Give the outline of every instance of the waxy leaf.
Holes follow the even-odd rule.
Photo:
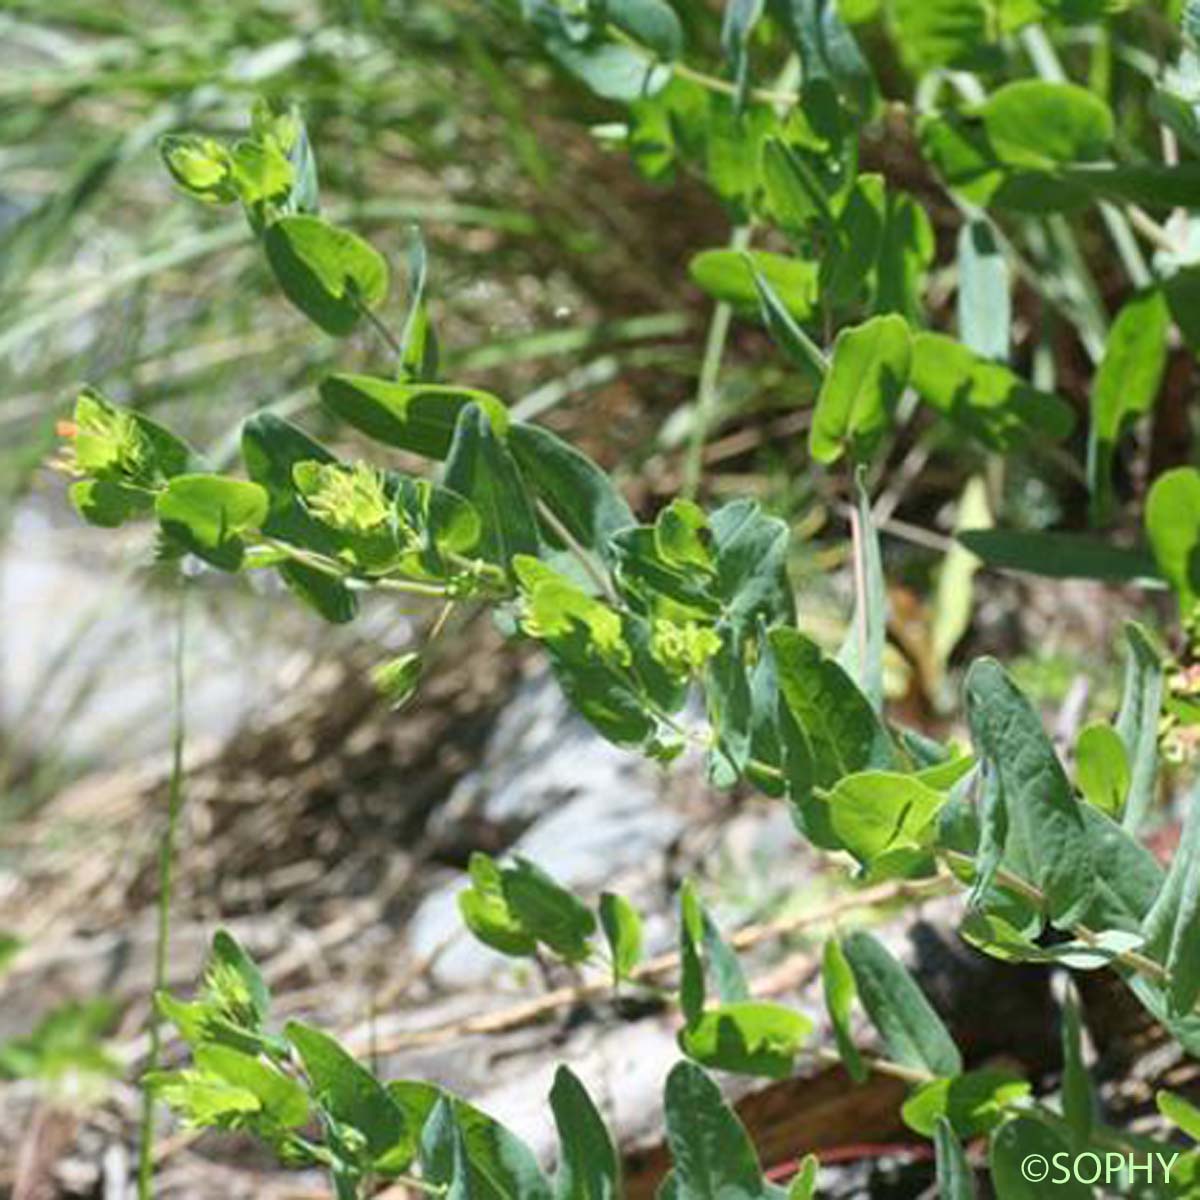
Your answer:
[[[436,1174],[453,1166],[453,1145],[446,1140],[451,1130],[447,1117],[451,1116],[461,1138],[462,1150],[456,1183],[470,1188],[470,1196],[487,1200],[552,1200],[553,1190],[541,1169],[536,1156],[526,1143],[487,1113],[427,1082],[405,1080],[389,1082],[386,1086],[388,1093],[404,1111],[411,1128],[425,1131],[422,1141],[422,1163]],[[440,1103],[445,1105],[436,1122],[430,1120]]]
[[[965,1139],[989,1132],[1004,1119],[1007,1108],[1031,1094],[1030,1083],[1007,1071],[986,1068],[967,1072],[952,1078],[942,1078],[920,1085],[905,1102],[902,1109],[902,1116],[907,1127],[924,1136],[932,1136],[941,1120],[947,1120],[958,1137]]]
[[[613,965],[614,987],[621,979],[628,979],[642,957],[642,922],[639,914],[628,900],[618,894],[603,892],[600,898],[598,912],[601,926],[608,944]]]
[[[966,684],[967,715],[977,753],[995,777],[999,803],[1005,808],[1008,834],[1004,860],[1018,873],[1043,891],[1052,921],[1066,926],[1079,919],[1092,902],[1095,885],[1095,867],[1083,814],[1035,708],[994,659],[977,659],[968,674]]]
[[[526,928],[504,894],[501,869],[487,855],[477,852],[471,855],[469,862],[470,886],[458,894],[458,906],[465,925],[478,940],[503,954],[514,957],[530,957],[536,952],[537,938]]]
[[[726,1004],[703,1012],[697,1020],[679,1032],[679,1047],[691,1058],[709,1067],[736,1073],[784,1079],[793,1071],[795,1056],[812,1032],[813,1022],[805,1015],[777,1004],[747,1000]]]
[[[334,415],[381,443],[438,460],[445,459],[450,449],[457,421],[464,409],[473,403],[483,411],[497,433],[502,435],[508,431],[508,413],[502,402],[487,393],[468,388],[427,384],[408,384],[368,376],[335,374],[323,380],[319,389],[323,403]]]
[[[610,561],[616,555],[609,541],[613,534],[636,523],[631,509],[605,473],[584,455],[549,431],[538,426],[515,422],[509,430],[509,447],[527,484],[582,548]]]
[[[857,992],[853,973],[837,938],[831,937],[826,940],[823,953],[822,976],[824,998],[840,1057],[847,1072],[855,1083],[862,1083],[868,1076],[860,1053],[854,1041],[851,1025],[851,1011]]]
[[[1110,817],[1119,818],[1124,806],[1131,778],[1129,762],[1124,743],[1119,734],[1112,726],[1097,723],[1087,727],[1081,732],[1075,748],[1076,768],[1076,782],[1085,799]]]
[[[1147,953],[1166,966],[1169,972],[1168,998],[1172,1013],[1182,1016],[1189,1014],[1200,996],[1200,787],[1193,790],[1184,820],[1180,842],[1161,890],[1143,925]]]
[[[856,581],[855,607],[838,656],[838,663],[856,680],[876,712],[882,712],[884,699],[883,657],[885,648],[887,617],[887,595],[880,544],[869,497],[860,469],[855,478],[856,504],[853,526],[854,577]]]
[[[950,1122],[944,1117],[938,1117],[934,1132],[936,1171],[940,1198],[944,1200],[975,1200],[977,1195],[973,1174],[961,1144]]]
[[[1165,683],[1163,657],[1145,629],[1133,621],[1125,624],[1127,652],[1121,703],[1114,724],[1124,745],[1131,768],[1131,778],[1124,806],[1123,827],[1131,834],[1137,833],[1153,802],[1157,780],[1159,723]]]
[[[835,342],[830,366],[818,397],[810,435],[810,453],[821,463],[832,463],[847,452],[854,461],[868,461],[889,427],[896,403],[908,381],[913,347],[906,321],[895,314],[873,318],[859,327],[843,330]]]
[[[1092,1200],[1093,1188],[1079,1181],[1069,1167],[1064,1180],[1061,1164],[1072,1162],[1071,1149],[1065,1138],[1043,1121],[1030,1117],[1018,1117],[1001,1126],[992,1136],[990,1147],[991,1181],[999,1200],[1045,1200],[1052,1187],[1054,1196],[1067,1200]],[[1030,1175],[1030,1163],[1035,1174]]]
[[[796,321],[804,321],[813,314],[818,292],[818,266],[809,260],[789,257],[766,251],[741,251],[730,249],[704,251],[696,255],[689,264],[689,272],[694,282],[709,295],[744,311],[754,311],[758,305],[758,291],[755,280],[755,272],[767,281],[788,314]]]
[[[1111,327],[1102,360],[1094,378],[1091,395],[1088,452],[1088,482],[1092,497],[1092,523],[1104,524],[1113,517],[1112,473],[1116,447],[1132,422],[1151,410],[1161,384],[1166,362],[1171,317],[1165,297],[1160,290],[1150,290],[1126,303]]]
[[[844,776],[866,770],[888,770],[894,766],[895,751],[888,734],[868,700],[842,668],[823,654],[816,644],[793,629],[775,629],[768,635],[775,659],[780,693],[779,727],[794,814],[803,834],[822,848],[840,849],[840,842],[827,822],[827,805],[812,798],[812,788],[833,788]]]
[[[726,1104],[718,1087],[701,1068],[682,1061],[669,1074],[665,1090],[665,1119],[673,1166],[669,1195],[675,1200],[762,1200],[765,1186],[755,1151],[745,1130],[734,1113]]]
[[[998,243],[994,226],[984,218],[977,218],[963,224],[958,241],[958,263],[959,279],[957,308],[959,335],[963,343],[982,358],[1003,362],[1009,358],[1012,317],[1011,284],[1007,261]]]
[[[333,1039],[316,1028],[294,1021],[286,1025],[285,1034],[299,1056],[319,1104],[337,1121],[351,1127],[362,1136],[368,1157],[366,1165],[383,1161],[400,1170],[415,1154],[416,1132],[408,1127],[403,1111],[369,1070],[363,1067]]]
[[[379,306],[388,293],[388,270],[386,261],[371,245],[356,235],[310,215],[286,215],[268,226],[263,236],[267,258],[280,285],[290,301],[324,331],[335,336],[345,336],[355,328],[364,310]]]
[[[962,1072],[962,1058],[945,1026],[907,970],[870,934],[856,931],[843,942],[843,950],[853,973],[859,997],[871,1021],[879,1032],[889,1058],[904,1065],[927,1071],[934,1076],[956,1076]]]
[[[871,868],[879,862],[883,875],[890,874],[886,866],[890,859],[902,855],[910,862],[921,857],[920,853],[933,843],[937,816],[946,799],[944,794],[925,785],[912,776],[877,770],[845,776],[826,795],[828,826],[845,850],[855,858],[873,878],[879,877]]]
[[[195,554],[223,570],[238,570],[245,550],[241,534],[261,528],[269,512],[269,499],[267,491],[257,484],[215,475],[181,475],[173,478],[156,502],[156,513],[165,532]]]
[[[1160,569],[1177,593],[1184,618],[1188,620],[1200,596],[1200,472],[1189,466],[1168,471],[1155,480],[1146,501],[1145,520],[1148,536]]]
[[[477,551],[479,556],[510,572],[515,555],[538,555],[539,535],[532,502],[518,467],[504,442],[497,434],[483,408],[472,403],[462,410],[455,427],[454,438],[446,457],[445,485],[470,502],[482,517],[483,531]]]
[[[501,869],[501,888],[505,901],[522,928],[553,952],[569,962],[583,961],[590,952],[588,941],[596,929],[596,919],[587,907],[572,894],[554,881],[549,875],[527,859],[516,857],[514,867]]]
[[[1063,1008],[1062,1034],[1063,1048],[1062,1109],[1076,1149],[1086,1149],[1096,1118],[1096,1098],[1090,1075],[1083,1059],[1082,1028],[1078,1002],[1072,988],[1068,993]]]
[[[621,1200],[620,1162],[606,1125],[580,1080],[566,1066],[559,1066],[556,1072],[550,1100],[561,1148],[555,1187],[555,1200]],[[524,1200],[524,1195],[513,1199]]]
[[[1119,583],[1138,583],[1144,586],[1163,586],[1154,559],[1144,552],[1113,545],[1109,542],[1079,534],[1050,531],[1019,531],[1004,529],[968,529],[957,534],[958,540],[990,567],[1024,572],[1050,578],[1077,578]]]
[[[1034,389],[1004,365],[985,360],[945,335],[921,332],[913,340],[911,383],[922,399],[962,431],[990,449],[1004,453],[1024,446],[1034,439],[1062,440],[1074,427],[1074,412],[1061,398]]]

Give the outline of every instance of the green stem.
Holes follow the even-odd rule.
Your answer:
[[[177,584],[176,640],[173,661],[173,691],[174,717],[172,737],[172,767],[169,785],[167,824],[160,846],[157,933],[154,962],[154,984],[149,1017],[149,1050],[146,1069],[147,1073],[157,1070],[161,1056],[162,1034],[156,999],[167,983],[174,859],[179,819],[183,801],[185,727],[185,674],[186,584],[181,576]],[[138,1170],[138,1200],[150,1200],[153,1171],[154,1127],[154,1096],[151,1088],[143,1084],[141,1129]]]
[[[683,475],[682,495],[693,500],[699,487],[704,448],[717,405],[719,376],[732,316],[732,308],[726,301],[719,301],[714,309],[708,330],[697,390],[693,423]],[[750,235],[750,226],[739,226],[734,229],[730,242],[730,249],[741,252],[748,246]]]

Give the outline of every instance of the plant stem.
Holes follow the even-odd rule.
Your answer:
[[[726,301],[720,301],[715,306],[708,330],[697,390],[693,423],[683,475],[682,495],[693,500],[699,487],[704,447],[717,404],[719,375],[732,315],[732,308]],[[730,248],[736,251],[744,250],[750,241],[750,226],[739,226],[734,229],[730,242]]]
[[[167,823],[160,846],[157,934],[154,963],[154,983],[149,1020],[150,1044],[146,1069],[147,1074],[157,1069],[161,1053],[161,1024],[156,1002],[157,995],[167,984],[174,858],[179,818],[183,800],[184,747],[185,741],[185,672],[186,584],[181,575],[177,582],[176,637],[173,660],[173,694],[174,714],[172,738],[172,767],[169,785]],[[151,1089],[143,1084],[141,1129],[138,1170],[138,1200],[150,1200],[153,1169],[154,1123],[154,1096]]]

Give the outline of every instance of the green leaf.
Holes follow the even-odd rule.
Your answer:
[[[430,319],[425,295],[428,275],[428,262],[425,244],[418,227],[412,226],[409,232],[408,265],[408,290],[405,316],[401,326],[398,377],[407,383],[432,381],[436,378],[439,354],[438,341]]]
[[[839,849],[839,841],[826,820],[828,807],[812,798],[812,788],[831,789],[845,776],[864,770],[889,770],[895,765],[895,752],[889,736],[867,698],[838,664],[824,655],[816,644],[794,629],[774,629],[768,635],[776,663],[780,694],[779,727],[784,749],[785,769],[795,816],[805,836],[823,848]]]
[[[195,554],[223,570],[238,570],[245,548],[241,535],[262,527],[269,510],[269,495],[259,484],[213,475],[176,475],[156,501],[156,513],[165,532]]]
[[[665,1087],[665,1116],[668,1140],[673,1160],[673,1181],[672,1200],[762,1200],[764,1183],[755,1151],[745,1130],[723,1099],[720,1090],[699,1066],[682,1061],[671,1070]]]
[[[318,1103],[338,1122],[350,1126],[362,1136],[370,1163],[384,1162],[399,1170],[410,1161],[416,1150],[415,1132],[407,1125],[403,1111],[382,1085],[332,1038],[321,1031],[293,1020],[285,1028],[285,1034],[298,1053]]]
[[[476,1200],[476,1177],[467,1149],[466,1141],[451,1098],[443,1094],[438,1097],[420,1135],[420,1159],[423,1179],[439,1190],[439,1194],[447,1200]],[[350,1192],[351,1197],[358,1195],[357,1188]]]
[[[853,547],[856,588],[855,606],[838,657],[838,662],[858,683],[877,713],[882,712],[884,699],[883,659],[886,637],[887,611],[887,595],[880,544],[869,497],[860,469],[855,478],[856,508],[853,529]]]
[[[786,1200],[815,1200],[820,1164],[816,1155],[810,1153],[804,1156],[800,1163],[799,1168],[789,1185],[786,1195]]]
[[[957,1076],[962,1070],[961,1056],[948,1031],[908,971],[870,934],[857,932],[850,935],[843,944],[844,953],[854,975],[857,991],[864,1008],[882,1038],[888,1057],[902,1064],[940,1076]]]
[[[483,853],[474,852],[469,861],[470,887],[459,893],[458,902],[461,916],[471,933],[480,941],[503,954],[514,957],[530,957],[536,952],[536,938],[526,929],[504,895],[501,872],[493,860]]]
[[[92,525],[103,528],[116,528],[128,521],[151,511],[154,505],[153,493],[103,479],[77,481],[69,487],[69,497],[73,506],[82,518]]]
[[[764,251],[722,250],[706,250],[694,256],[689,264],[690,277],[706,293],[743,311],[755,311],[759,295],[755,280],[757,272],[767,282],[787,313],[796,321],[804,321],[813,315],[817,301],[818,267],[815,262]]]
[[[888,205],[886,186],[882,176],[875,174],[862,174],[857,177],[837,216],[832,248],[822,258],[819,279],[822,302],[837,308],[852,305],[863,299],[867,289],[868,277],[878,261],[886,226]]]
[[[177,184],[195,198],[211,203],[220,204],[231,203],[239,197],[234,182],[232,158],[227,148],[215,139],[193,134],[165,135],[159,142],[159,150],[165,165]]]
[[[968,529],[956,535],[959,542],[993,568],[1026,572],[1044,577],[1092,579],[1117,583],[1137,583],[1150,587],[1160,578],[1153,559],[1143,552],[1124,548],[1099,539],[1071,533],[1048,531],[1021,531],[1001,529]]]
[[[783,0],[780,4],[785,26],[800,57],[805,89],[810,95],[814,84],[825,83],[832,86],[840,96],[861,115],[868,115],[874,95],[874,79],[854,37],[845,23],[835,0]]]
[[[1022,79],[1005,84],[994,91],[976,111],[998,158],[1007,166],[1033,170],[1047,170],[1062,165],[1098,160],[1104,156],[1114,133],[1114,118],[1106,103],[1090,90],[1074,84],[1033,79]]]
[[[579,1079],[565,1066],[558,1066],[550,1095],[550,1100],[561,1147],[555,1193],[557,1200],[620,1200],[621,1192],[619,1159],[604,1121]],[[525,1200],[523,1195],[513,1200]]]
[[[654,53],[614,40],[602,30],[582,27],[578,17],[565,12],[551,0],[522,0],[522,13],[540,37],[548,53],[602,98],[624,102],[633,102],[656,93],[670,80],[670,71],[656,64]],[[648,36],[654,39],[659,50],[672,48],[675,36],[670,20],[663,12],[667,7],[663,0],[622,0],[605,6],[621,18],[617,23],[635,38]]]
[[[1146,502],[1145,519],[1147,533],[1160,569],[1177,593],[1184,619],[1188,620],[1200,597],[1200,471],[1190,467],[1180,467],[1166,472],[1158,477],[1151,488]]]
[[[1039,887],[1045,895],[1050,918],[1062,926],[1081,919],[1095,896],[1095,864],[1085,821],[1057,755],[1032,704],[994,659],[982,658],[973,663],[966,680],[967,716],[977,753],[994,775],[1009,828],[1004,858],[1017,873]]]
[[[538,529],[532,502],[516,462],[480,406],[469,404],[459,415],[446,463],[445,485],[470,501],[482,516],[483,532],[477,552],[479,556],[509,571],[515,555],[537,555],[539,547]]]
[[[933,844],[938,814],[946,799],[944,794],[927,786],[912,776],[883,771],[869,771],[843,777],[826,795],[828,827],[846,851],[867,869],[881,859],[885,868],[889,856],[908,851],[910,859]]]
[[[218,1078],[231,1087],[242,1089],[254,1096],[263,1115],[280,1128],[297,1128],[307,1124],[310,1115],[308,1097],[303,1087],[296,1081],[262,1060],[227,1046],[216,1044],[198,1046],[194,1055],[196,1065],[202,1073]]]
[[[890,425],[895,405],[908,381],[911,362],[911,337],[905,319],[893,314],[874,318],[859,327],[842,330],[835,343],[831,363],[816,403],[810,437],[810,452],[815,460],[829,464],[848,452],[855,461],[869,460]]]
[[[240,981],[240,994],[244,995],[248,1027],[256,1031],[261,1030],[269,1012],[271,999],[269,990],[263,977],[257,966],[233,936],[222,928],[214,934],[210,957],[210,972],[214,969],[224,972]]]
[[[1075,1146],[1079,1150],[1087,1148],[1096,1118],[1096,1099],[1090,1075],[1083,1059],[1082,1030],[1078,1003],[1072,990],[1063,1005],[1062,1037],[1063,1048],[1062,1109]]]
[[[984,1068],[949,1078],[940,1078],[921,1085],[914,1090],[902,1107],[902,1118],[908,1127],[923,1136],[932,1137],[941,1121],[948,1121],[957,1137],[965,1139],[989,1132],[1001,1122],[1010,1108],[1030,1095],[1032,1089],[1029,1083],[1008,1071]]]
[[[936,1169],[939,1193],[942,1200],[975,1200],[977,1194],[975,1189],[974,1176],[960,1142],[956,1136],[950,1122],[944,1117],[938,1117],[934,1133]]]
[[[851,1026],[851,1010],[857,991],[853,973],[837,938],[829,937],[825,943],[822,965],[823,994],[841,1061],[850,1077],[856,1083],[863,1083],[868,1076],[860,1053],[854,1041]]]
[[[702,953],[705,930],[704,912],[692,882],[685,879],[679,893],[681,979],[680,984],[680,1006],[687,1026],[692,1027],[700,1020],[705,1002],[706,991]]]
[[[528,1145],[487,1113],[429,1083],[418,1081],[393,1081],[386,1085],[388,1093],[404,1112],[410,1128],[425,1130],[438,1104],[444,1101],[462,1140],[460,1185],[469,1186],[473,1200],[552,1200],[553,1191]],[[448,1131],[444,1111],[430,1136],[422,1136],[423,1162],[428,1163],[432,1157],[435,1171],[442,1170],[442,1160],[437,1156],[445,1151],[443,1139]]]
[[[828,369],[828,363],[824,354],[794,319],[767,279],[751,263],[755,285],[759,292],[760,313],[770,335],[792,363],[818,382],[823,379]]]
[[[1007,261],[998,243],[994,226],[985,218],[976,218],[964,223],[959,235],[957,256],[959,277],[957,306],[959,335],[962,342],[981,358],[1003,362],[1009,358],[1012,318],[1011,279]]]
[[[376,689],[394,711],[404,707],[415,694],[423,673],[423,661],[420,652],[409,652],[381,663],[371,671],[371,680]]]
[[[1164,1117],[1195,1141],[1200,1142],[1200,1109],[1176,1094],[1165,1090],[1159,1090],[1156,1094],[1156,1104],[1159,1111]]]
[[[633,970],[641,960],[643,943],[641,918],[637,911],[627,899],[615,893],[603,892],[599,902],[599,919],[612,957],[614,986],[623,979],[629,979]]]
[[[1159,728],[1165,682],[1163,656],[1146,630],[1131,620],[1125,626],[1127,653],[1121,703],[1115,722],[1115,727],[1124,744],[1131,767],[1131,780],[1124,806],[1123,826],[1131,835],[1138,832],[1154,800],[1157,778]]]
[[[1181,838],[1161,890],[1143,924],[1147,953],[1167,967],[1170,977],[1167,994],[1172,1013],[1181,1016],[1189,1014],[1200,996],[1200,785],[1193,789],[1184,820]]]
[[[371,245],[356,235],[311,215],[290,215],[269,224],[262,238],[269,263],[284,293],[293,304],[324,331],[335,336],[346,336],[356,327],[364,309],[373,309],[385,300],[389,284],[387,262]]]
[[[578,962],[587,958],[590,952],[588,941],[596,929],[596,919],[584,904],[533,863],[521,857],[515,857],[515,867],[501,869],[501,888],[505,901],[523,929],[567,962]]]
[[[1023,447],[1035,440],[1059,441],[1070,433],[1075,423],[1073,409],[1059,397],[1035,390],[1002,364],[986,361],[944,334],[920,333],[913,340],[911,383],[922,399],[958,428],[988,448],[1004,454]]]
[[[509,427],[507,410],[501,401],[487,393],[468,388],[429,384],[410,384],[360,375],[337,374],[323,379],[319,389],[323,403],[330,412],[378,442],[442,461],[449,453],[458,419],[468,406],[476,405],[484,412],[497,434],[504,435]]]
[[[1087,801],[1113,818],[1119,818],[1124,806],[1130,783],[1130,767],[1124,744],[1118,732],[1111,725],[1096,723],[1087,727],[1080,733],[1075,750],[1077,785]]]
[[[1163,293],[1156,289],[1141,294],[1125,304],[1110,328],[1104,355],[1095,375],[1091,393],[1087,472],[1092,499],[1092,524],[1106,524],[1113,516],[1112,474],[1116,448],[1132,422],[1152,409],[1165,369],[1171,316]]]
[[[603,11],[606,20],[643,45],[651,49],[664,60],[676,59],[682,53],[684,42],[682,25],[671,4],[664,0],[605,0]]]
[[[536,496],[554,515],[581,547],[610,562],[616,557],[610,541],[615,533],[636,523],[633,513],[606,473],[584,455],[549,431],[529,424],[514,423],[509,431],[508,444],[525,480]]]
[[[690,1057],[706,1066],[731,1072],[774,1078],[786,1078],[793,1071],[795,1055],[812,1032],[813,1024],[805,1015],[777,1004],[748,1000],[726,1004],[703,1012],[696,1021],[679,1032],[679,1047]]]
[[[1093,971],[1113,966],[1121,955],[1141,947],[1143,940],[1140,935],[1123,930],[1109,930],[1096,935],[1090,941],[1063,941],[1044,947],[1037,944],[998,914],[975,912],[968,916],[960,928],[963,939],[984,953],[1003,962],[1054,964],[1078,971]]]
[[[916,74],[935,67],[950,66],[971,68],[987,64],[988,43],[992,40],[987,9],[981,0],[892,0],[890,11],[895,27],[896,43],[907,66]]]
[[[1044,1122],[1031,1117],[1018,1117],[1001,1126],[992,1136],[990,1148],[991,1178],[998,1200],[1046,1200],[1049,1189],[1053,1187],[1053,1195],[1064,1200],[1091,1200],[1093,1189],[1078,1181],[1068,1167],[1072,1158],[1069,1145],[1057,1132]],[[1046,1174],[1040,1178],[1036,1175],[1031,1179],[1029,1173],[1031,1163],[1036,1172],[1045,1167]]]
[[[733,74],[737,91],[736,107],[740,110],[744,106],[749,83],[749,59],[748,44],[755,28],[762,16],[764,8],[764,0],[727,0],[722,24],[721,41],[723,51]]]

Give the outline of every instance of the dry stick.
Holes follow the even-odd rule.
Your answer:
[[[534,1023],[562,1009],[605,994],[611,989],[611,979],[605,978],[558,988],[534,999],[517,1004],[498,1012],[485,1013],[421,1030],[397,1033],[377,1040],[377,1047],[382,1054],[402,1049],[441,1045],[468,1036],[506,1032]],[[820,910],[745,927],[732,934],[728,940],[734,949],[745,949],[806,928],[829,923],[845,912],[882,905],[898,900],[942,890],[950,880],[941,876],[931,880],[889,882],[835,900]],[[679,953],[669,952],[648,961],[631,972],[631,982],[649,981],[678,969]],[[363,1038],[362,1030],[351,1030],[345,1039],[352,1045]]]

